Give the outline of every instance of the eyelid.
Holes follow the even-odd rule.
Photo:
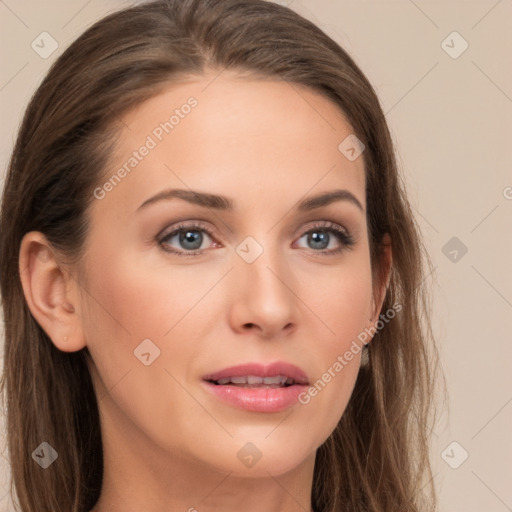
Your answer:
[[[165,228],[157,235],[157,239],[165,238],[174,233],[180,230],[188,229],[193,230],[203,230],[213,237],[214,236],[213,229],[203,222],[204,221],[191,219],[184,221],[179,221]]]
[[[334,228],[343,232],[346,236],[350,236],[350,231],[344,226],[333,221],[327,220],[319,220],[315,221],[312,221],[306,224],[307,227],[302,226],[299,231],[302,235],[306,234],[315,229],[325,229]]]

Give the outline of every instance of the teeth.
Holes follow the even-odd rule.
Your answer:
[[[273,377],[264,377],[263,379],[263,383],[269,385],[274,384],[278,385],[282,385],[286,383],[287,379],[287,377],[280,375]]]
[[[264,385],[267,386],[277,386],[292,385],[294,382],[293,378],[282,375],[280,375],[269,377],[263,377],[251,375],[246,376],[236,376],[221,378],[216,382],[220,385],[225,385],[230,383],[239,385],[258,386]]]
[[[230,381],[235,384],[246,384],[247,382],[247,377],[243,376],[239,376],[241,377],[230,377]]]

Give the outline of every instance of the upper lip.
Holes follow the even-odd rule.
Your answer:
[[[280,375],[293,379],[294,383],[307,385],[309,382],[306,374],[301,368],[289,363],[279,361],[269,364],[256,363],[256,362],[233,366],[203,376],[203,380],[210,381],[217,381],[220,379],[230,377],[254,376],[261,377],[272,377]]]

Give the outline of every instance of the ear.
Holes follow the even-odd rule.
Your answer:
[[[33,316],[58,349],[65,352],[72,352],[80,350],[86,346],[85,338],[80,317],[77,313],[79,296],[77,282],[65,271],[55,255],[50,243],[42,233],[36,231],[32,231],[24,235],[20,248],[19,259],[20,277],[26,301]]]
[[[377,283],[374,283],[373,292],[373,309],[369,324],[375,326],[379,318],[390,280],[392,264],[392,245],[390,236],[387,232],[383,237],[381,242],[380,251],[381,262],[380,263],[380,270],[377,279]]]

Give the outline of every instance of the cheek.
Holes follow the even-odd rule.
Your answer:
[[[351,340],[368,326],[371,317],[372,295],[372,287],[370,262],[364,251],[359,251],[350,255],[346,262],[335,269],[331,268],[307,278],[303,285],[304,289],[302,293],[311,309],[318,316],[318,331],[322,340],[322,351],[325,356],[331,357],[350,346]]]
[[[110,257],[105,251],[97,258],[98,264],[91,263],[92,271],[89,278],[87,300],[91,327],[94,333],[111,336],[117,333],[116,340],[130,339],[132,344],[141,341],[146,338],[162,340],[187,314],[195,304],[215,282],[214,278],[202,275],[200,280],[191,266],[184,270],[173,271],[167,266],[151,265],[141,257],[133,256],[129,258]],[[95,337],[91,336],[91,342],[95,343]]]
[[[167,446],[178,452],[184,451],[183,433],[189,432],[194,424],[204,425],[204,411],[184,388],[186,369],[192,367],[201,350],[200,343],[190,337],[206,309],[195,306],[205,292],[215,284],[216,277],[194,277],[192,271],[173,272],[144,263],[136,258],[115,259],[101,251],[101,266],[91,258],[91,267],[96,270],[89,273],[84,320],[88,346],[95,366],[94,374],[100,399],[106,398],[103,407],[114,423],[122,424],[128,418],[161,446]],[[168,433],[171,422],[174,434]]]
[[[157,383],[160,390],[164,386],[169,387],[169,378],[163,369],[168,368],[173,372],[173,361],[185,366],[199,348],[192,343],[174,344],[173,339],[178,335],[183,338],[188,333],[183,331],[187,324],[192,307],[204,293],[204,289],[213,284],[203,281],[203,287],[191,286],[191,275],[181,272],[174,272],[171,277],[168,270],[148,265],[135,256],[129,257],[107,250],[98,251],[90,256],[88,277],[83,304],[83,324],[89,351],[93,358],[105,387],[109,390],[130,371],[130,381],[140,379],[141,384],[164,376],[163,382]],[[148,402],[143,397],[141,403]],[[152,362],[146,366],[148,359]]]
[[[325,440],[336,426],[344,412],[352,393],[360,367],[361,351],[361,341],[364,337],[370,321],[372,298],[372,290],[370,262],[363,257],[353,260],[352,264],[341,267],[335,276],[321,280],[324,292],[320,293],[319,288],[307,287],[318,291],[309,293],[311,309],[317,314],[322,323],[316,321],[315,350],[319,363],[308,390],[303,393],[299,400],[315,419],[315,423],[319,429],[318,438]]]

